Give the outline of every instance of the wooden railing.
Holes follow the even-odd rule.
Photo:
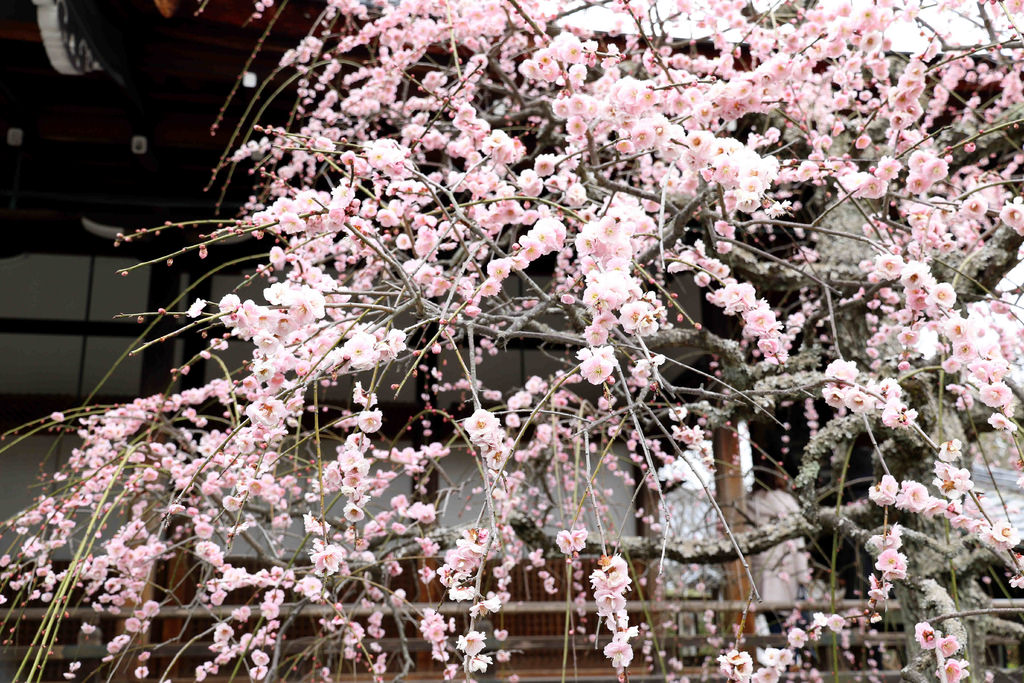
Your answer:
[[[50,651],[43,681],[64,682],[63,673],[72,660],[92,664],[81,669],[86,674],[107,652],[98,634],[85,638],[79,628],[82,621],[98,622],[101,629],[116,627],[124,615],[110,615],[79,607],[64,610],[64,623],[55,646]],[[498,667],[488,680],[499,680],[516,671],[523,681],[537,683],[559,680],[565,636],[561,627],[556,632],[521,634],[512,632],[500,648],[515,652],[508,669]],[[684,615],[698,615],[710,609],[717,613],[737,613],[747,607],[744,600],[660,600],[629,605],[640,619],[642,607],[663,621],[674,617],[679,625]],[[700,617],[688,617],[692,633],[679,632],[658,638],[658,647],[689,663],[687,674],[700,676],[699,661],[716,653],[707,633],[700,633]],[[612,682],[616,676],[588,635],[575,634],[571,638],[576,670],[568,672],[574,681]],[[151,645],[152,663],[166,662],[179,653],[181,661],[210,659],[212,638],[190,643],[179,642]],[[847,638],[851,650],[882,647],[902,651],[908,634],[895,628],[898,620],[888,620],[894,630],[871,632],[852,631]],[[565,601],[510,602],[494,617],[561,617],[566,611]],[[789,613],[794,610],[840,612],[863,609],[864,601],[842,600],[835,602],[760,603],[755,610]],[[238,605],[197,608],[164,607],[156,620],[189,619],[210,623],[229,615]],[[387,637],[373,640],[386,652],[399,653],[403,647],[420,661],[429,662],[429,645],[407,631],[405,638]],[[35,652],[27,645],[9,644],[0,648],[0,681],[13,680],[13,672],[24,657]],[[19,630],[31,634],[47,613],[45,608],[34,607],[12,611]],[[431,607],[444,615],[458,616],[467,613],[465,604],[408,603],[406,607],[415,613]],[[784,634],[744,636],[745,649],[783,646]],[[302,617],[314,618],[339,614],[333,606],[307,605],[301,609]],[[298,636],[286,640],[285,653],[297,653],[314,644],[314,637]],[[819,670],[831,670],[831,638],[827,635],[815,647],[822,652]],[[418,666],[407,680],[440,680],[440,669]],[[375,610],[354,604],[341,610],[345,617],[352,619],[369,616]],[[992,638],[985,643],[1015,652],[1021,642],[1011,638]],[[869,674],[841,661],[839,675],[842,680]],[[870,675],[886,680],[898,679],[898,668],[872,670]],[[596,613],[595,602],[570,605],[572,612]],[[632,681],[665,680],[662,674],[647,675],[639,671],[629,677]],[[993,600],[992,607],[1020,607],[1024,613],[1024,603],[1010,600]],[[192,680],[188,668],[177,671],[171,680]],[[134,681],[130,666],[113,680]],[[887,604],[887,615],[899,613],[899,604],[894,601]],[[345,681],[371,680],[369,676],[346,674]],[[709,667],[710,680],[718,680],[717,667]],[[153,679],[161,673],[160,666],[149,666]],[[224,676],[207,679],[211,683],[229,680]],[[259,617],[260,608],[252,607],[253,618]],[[244,670],[236,681],[248,681]],[[281,614],[289,614],[289,605],[283,605]],[[608,635],[601,632],[602,646]],[[642,660],[637,646],[637,661]]]

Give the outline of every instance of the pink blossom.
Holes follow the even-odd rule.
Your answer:
[[[1002,208],[999,215],[1000,219],[1019,234],[1024,234],[1024,204],[1019,196],[1012,202],[1006,203]]]
[[[912,481],[904,481],[901,485],[901,490],[895,501],[895,506],[899,509],[905,509],[914,512],[922,512],[929,502],[929,497],[926,489],[922,484]]]
[[[925,650],[930,650],[935,649],[939,642],[939,640],[942,636],[941,632],[936,631],[926,622],[922,622],[915,625],[915,637],[920,647]]]
[[[312,551],[310,557],[317,573],[325,576],[329,576],[338,572],[344,556],[342,549],[335,545],[329,544]]]
[[[883,475],[879,483],[873,486],[869,491],[869,498],[879,506],[895,505],[899,489],[899,485],[895,478],[890,475]]]
[[[556,542],[559,548],[564,554],[569,555],[580,552],[584,549],[587,536],[587,529],[574,529],[572,530],[560,530],[556,536]]]
[[[485,635],[478,631],[472,630],[458,637],[457,642],[457,647],[471,657],[481,652],[485,646]]]
[[[357,422],[360,430],[366,433],[373,433],[378,431],[382,424],[382,412],[379,410],[368,410],[359,413]]]
[[[881,254],[874,260],[875,270],[885,279],[890,280],[897,279],[901,274],[904,264],[903,260],[900,256],[891,254]]]
[[[632,582],[629,576],[628,566],[622,556],[617,555],[609,557],[603,557],[598,568],[593,571],[590,577],[590,581],[595,590],[599,589],[618,592],[624,589]]]
[[[938,306],[944,309],[950,308],[956,301],[956,293],[952,285],[948,283],[939,283],[928,289],[928,300],[929,304]]]
[[[906,577],[907,564],[905,556],[894,549],[890,548],[881,553],[875,565],[876,569],[882,572],[886,580],[900,580]]]
[[[952,462],[958,459],[961,455],[962,444],[959,439],[953,439],[943,442],[940,446],[938,457],[945,462]]]
[[[938,639],[937,647],[944,657],[949,658],[960,649],[960,644],[954,635],[946,635]]]
[[[264,397],[249,405],[246,409],[246,415],[250,417],[253,421],[268,427],[274,427],[278,426],[287,414],[287,410],[283,402],[273,397]]]
[[[614,355],[614,349],[608,345],[600,347],[580,349],[575,356],[581,361],[580,370],[581,375],[589,382],[596,385],[602,383],[609,378],[618,366],[618,362]]]
[[[806,644],[808,639],[806,632],[802,629],[794,627],[787,633],[787,641],[790,647],[796,649],[800,649]]]
[[[471,656],[467,659],[467,670],[472,673],[486,671],[489,666],[494,662],[492,656],[479,654]]]
[[[936,672],[936,674],[942,683],[955,683],[969,676],[968,669],[968,661],[960,659],[948,658],[940,667]]]
[[[960,498],[974,487],[969,470],[955,467],[941,461],[935,463],[936,478],[933,483],[944,495],[950,498]]]
[[[734,650],[719,656],[718,660],[721,672],[731,681],[745,681],[749,680],[753,672],[753,661],[748,653]]]
[[[1013,394],[1011,389],[1004,382],[996,382],[982,386],[979,392],[979,397],[985,405],[995,408],[1001,408],[1007,406],[1013,399]]]
[[[1017,425],[1005,415],[1001,413],[994,413],[987,418],[987,421],[994,429],[1006,431],[1010,433],[1013,433],[1017,431]]]
[[[827,377],[849,383],[855,382],[858,374],[855,362],[840,360],[834,360],[828,366],[825,371],[826,378]]]
[[[983,532],[982,537],[984,540],[997,548],[1003,550],[1012,549],[1021,543],[1021,537],[1017,531],[1010,522],[1003,520],[997,520]]]
[[[434,522],[436,518],[435,506],[431,504],[425,504],[418,501],[408,507],[404,514],[422,524],[430,524]]]
[[[603,651],[604,655],[610,659],[613,667],[620,671],[628,667],[633,658],[633,651],[631,646],[626,642],[619,640],[614,640],[605,646]]]

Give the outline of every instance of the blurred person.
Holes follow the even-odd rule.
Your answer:
[[[785,541],[768,550],[748,558],[751,574],[762,600],[771,603],[783,603],[795,606],[796,601],[806,598],[805,583],[809,567],[804,538]],[[785,473],[773,470],[761,470],[758,476],[759,485],[747,499],[747,510],[752,526],[760,528],[787,516],[799,514],[799,503],[789,490],[789,481]],[[762,610],[770,633],[782,633],[785,616],[793,610],[776,609]]]

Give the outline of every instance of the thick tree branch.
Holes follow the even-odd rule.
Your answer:
[[[801,515],[791,515],[763,525],[754,530],[736,533],[735,540],[744,556],[760,553],[791,539],[810,536],[816,528]],[[685,564],[697,563],[706,564],[722,562],[737,559],[737,553],[731,540],[724,537],[719,539],[666,541],[664,557]],[[553,535],[546,533],[525,515],[517,514],[508,521],[518,537],[530,546],[536,548],[543,548],[549,557],[564,556],[558,548]],[[616,546],[616,550],[637,559],[653,559],[662,557],[662,542],[659,538],[623,537]],[[598,543],[588,543],[586,552],[600,554],[602,546]]]

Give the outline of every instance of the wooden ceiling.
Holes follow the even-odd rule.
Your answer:
[[[76,404],[92,386],[91,376],[112,364],[97,348],[125,348],[143,327],[132,321],[82,313],[62,314],[57,299],[44,296],[57,282],[75,300],[85,297],[95,310],[134,311],[165,306],[180,289],[182,274],[193,280],[219,263],[269,249],[268,239],[209,249],[209,258],[178,257],[171,268],[163,264],[125,278],[120,288],[93,285],[93,270],[112,267],[113,259],[92,260],[95,255],[149,261],[196,240],[198,230],[166,232],[159,237],[120,245],[85,231],[82,218],[129,230],[158,226],[165,221],[213,218],[223,185],[203,190],[255,90],[241,88],[225,113],[224,124],[211,136],[210,128],[241,74],[248,68],[261,82],[269,76],[283,53],[301,39],[325,5],[321,0],[279,0],[265,18],[248,23],[254,0],[210,0],[208,9],[197,15],[197,0],[158,0],[167,17],[152,0],[42,0],[89,14],[89,39],[116,68],[71,75],[59,74],[49,59],[33,0],[0,0],[0,273],[7,305],[0,314],[0,344],[6,351],[0,365],[0,430]],[[177,355],[195,353],[198,337],[175,347],[164,344],[147,348],[135,370],[116,389],[107,388],[97,400],[112,400],[164,390]],[[230,219],[249,194],[249,178],[245,176],[228,189],[221,215]],[[291,102],[285,97],[268,109],[264,123],[283,123]],[[281,12],[250,66],[246,65],[272,17]],[[146,154],[132,153],[132,137],[146,136]],[[202,382],[205,369],[196,366],[184,385]],[[11,128],[22,131],[20,146],[7,144]],[[14,381],[28,372],[40,372],[40,381]],[[176,326],[167,320],[151,334],[162,335]],[[210,296],[210,284],[203,284],[193,296]],[[96,273],[96,284],[113,276],[104,271]],[[54,265],[51,269],[26,267],[37,262]],[[126,301],[132,293],[142,296],[142,303]]]
[[[195,0],[144,0],[70,0],[94,13],[91,39],[119,65],[114,69],[75,75],[59,75],[48,59],[32,0],[10,0],[0,4],[0,224],[3,230],[0,254],[45,251],[90,254],[107,252],[145,256],[171,245],[129,245],[114,252],[110,243],[83,232],[80,217],[129,228],[149,227],[165,220],[212,217],[222,185],[203,191],[254,90],[241,88],[226,111],[224,122],[213,135],[210,129],[272,17],[281,13],[248,70],[262,80],[268,76],[283,52],[298,43],[324,5],[314,0],[279,2],[262,19],[249,22],[253,0],[212,0],[200,15]],[[245,178],[227,190],[225,216],[248,195]],[[132,136],[146,136],[148,151],[142,155],[131,152]],[[24,131],[20,148],[4,144],[10,128]],[[284,97],[267,115],[271,120],[289,105]]]

